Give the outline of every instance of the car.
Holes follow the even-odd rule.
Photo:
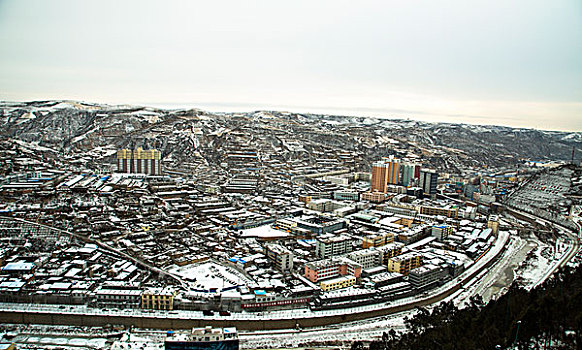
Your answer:
[[[230,316],[231,314],[230,312],[226,311],[220,311],[219,314],[221,316]]]
[[[214,312],[210,310],[203,310],[203,315],[206,316],[213,316],[214,314]]]

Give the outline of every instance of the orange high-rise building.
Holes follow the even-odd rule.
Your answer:
[[[380,161],[376,162],[372,164],[371,187],[371,192],[376,191],[386,193],[387,191],[387,184],[398,184],[399,180],[400,168],[400,160],[396,159],[392,156],[388,158],[384,158]]]

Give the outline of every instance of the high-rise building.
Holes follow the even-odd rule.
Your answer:
[[[161,166],[161,152],[155,149],[145,150],[138,148],[133,151],[126,149],[122,149],[117,152],[117,170],[121,173],[135,173],[153,175],[161,175],[162,171]]]
[[[122,149],[117,151],[117,171],[121,173],[130,173],[132,164],[131,163],[132,155],[132,151],[127,149]]]
[[[402,169],[401,179],[400,183],[404,186],[408,186],[412,185],[414,181],[419,179],[420,173],[420,168],[421,168],[420,164],[407,163],[403,163],[401,167]]]
[[[420,187],[422,188],[425,195],[437,195],[437,188],[438,174],[435,170],[423,169],[420,172],[420,176],[419,183]]]
[[[371,188],[371,192],[376,191],[386,193],[387,191],[387,184],[398,184],[399,180],[400,170],[400,160],[396,159],[392,156],[388,158],[384,158],[380,161],[376,162],[372,164]]]

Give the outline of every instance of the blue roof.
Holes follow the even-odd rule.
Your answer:
[[[266,295],[266,291],[264,290],[256,290],[254,291],[255,295]]]
[[[31,270],[35,267],[35,263],[23,262],[13,262],[6,264],[3,268],[2,266],[2,271],[14,271]]]

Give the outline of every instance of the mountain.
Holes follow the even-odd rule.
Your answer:
[[[85,167],[101,166],[112,162],[115,151],[120,148],[156,148],[162,151],[165,168],[188,172],[201,167],[216,167],[224,160],[225,152],[238,148],[251,148],[259,151],[264,159],[301,159],[313,164],[323,157],[337,158],[341,154],[350,154],[355,168],[367,169],[371,161],[390,154],[413,159],[417,157],[443,171],[457,173],[467,168],[487,167],[492,168],[509,167],[524,159],[537,160],[568,161],[574,147],[578,160],[582,151],[582,132],[563,132],[493,126],[424,122],[409,120],[334,116],[271,111],[260,111],[245,113],[215,113],[194,109],[166,109],[138,106],[117,106],[71,101],[36,101],[31,102],[0,102],[0,138],[5,148],[16,147],[42,153],[44,158],[56,162],[85,160]]]

